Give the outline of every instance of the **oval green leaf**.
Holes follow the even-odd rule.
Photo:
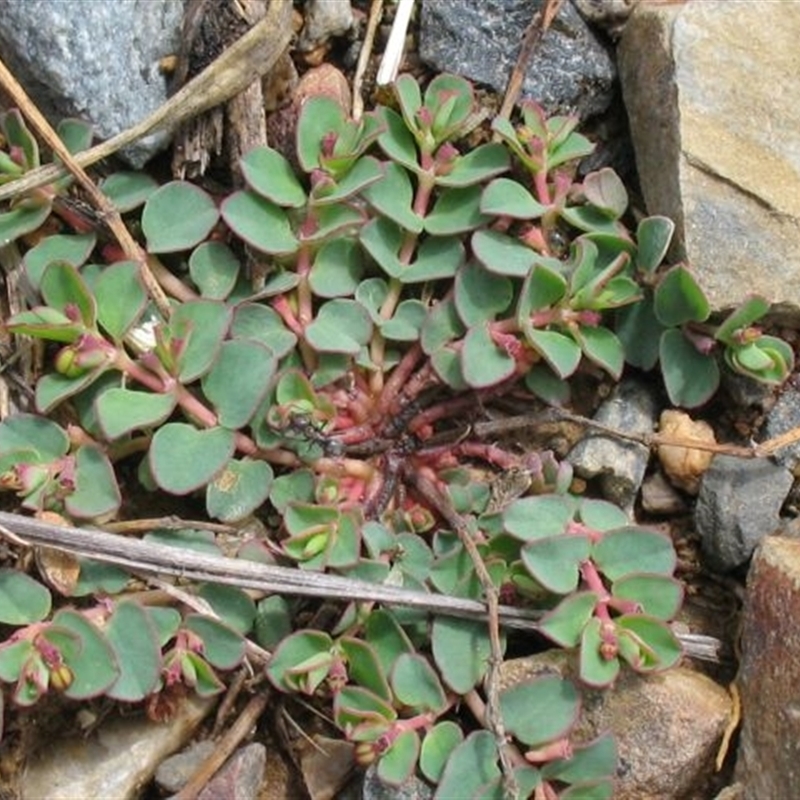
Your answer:
[[[147,241],[147,248],[150,253],[167,253],[191,249],[205,239],[210,233],[219,219],[219,213],[213,199],[205,192],[192,184],[182,181],[173,181],[162,186],[149,196],[142,213],[142,228]]]

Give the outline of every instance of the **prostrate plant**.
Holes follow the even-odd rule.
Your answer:
[[[59,343],[54,372],[39,378],[35,394],[38,413],[47,414],[68,401],[74,422],[65,429],[40,415],[19,414],[0,423],[0,485],[18,493],[24,507],[93,522],[113,518],[121,508],[116,463],[143,452],[138,475],[144,487],[180,496],[203,491],[209,517],[229,523],[278,512],[277,529],[241,543],[240,556],[470,598],[486,599],[469,543],[506,602],[544,608],[540,631],[557,645],[577,650],[579,678],[591,686],[611,686],[623,661],[641,673],[667,668],[678,660],[681,649],[669,626],[682,598],[670,539],[634,525],[610,504],[570,496],[571,470],[549,453],[520,454],[481,440],[464,421],[504,393],[568,402],[570,377],[583,368],[621,377],[625,362],[650,370],[658,361],[673,403],[698,406],[716,391],[719,356],[731,369],[776,384],[792,369],[792,349],[752,326],[769,308],[761,298],[750,298],[715,329],[708,304],[686,266],[661,269],[674,226],[662,217],[648,217],[630,234],[622,221],[629,201],[621,180],[608,168],[574,181],[575,162],[593,149],[568,117],[546,118],[535,104],[524,105],[521,125],[495,120],[498,139],[462,154],[456,144],[479,123],[468,83],[444,74],[422,91],[409,75],[396,81],[397,110],[383,107],[356,123],[328,98],[308,100],[298,122],[297,157],[303,176],[276,150],[260,147],[242,159],[246,187],[218,203],[199,188],[180,181],[157,188],[125,175],[116,179],[130,212],[143,203],[140,226],[152,261],[164,256],[190,276],[167,320],[150,304],[134,262],[91,263],[96,240],[62,234],[46,237],[24,254],[25,273],[43,304],[13,316],[7,330]],[[0,648],[0,680],[14,684],[14,700],[31,704],[52,686],[79,698],[101,693],[133,701],[183,683],[209,693],[223,686],[214,670],[231,668],[244,657],[244,635],[274,651],[266,672],[277,689],[328,698],[336,724],[386,781],[398,783],[418,768],[441,796],[502,797],[501,755],[492,732],[464,728],[456,710],[464,697],[479,726],[491,727],[479,687],[486,673],[491,638],[484,624],[369,606],[348,606],[332,630],[293,629],[292,605],[275,595],[254,603],[244,592],[205,586],[201,592],[224,621],[113,600],[126,581],[124,573],[86,562],[69,594],[103,593],[98,609],[51,613],[49,592],[26,575],[0,573],[1,606],[20,610],[1,621],[22,628]],[[510,741],[502,753],[525,797],[611,797],[616,750],[609,736],[573,749],[568,739],[579,710],[579,688],[552,675],[500,692],[499,706]],[[184,547],[217,548],[212,537],[189,530],[151,534]],[[119,630],[137,615],[142,661],[127,660]],[[33,140],[13,116],[7,169],[25,168],[14,142]],[[486,470],[520,477],[514,493],[504,497]],[[79,655],[93,648],[102,676],[94,675]],[[247,254],[257,286],[245,279],[241,254]]]

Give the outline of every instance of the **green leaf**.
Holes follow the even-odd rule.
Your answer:
[[[256,614],[255,603],[246,592],[236,587],[209,583],[201,586],[198,591],[198,595],[207,602],[222,621],[240,634],[245,635],[252,629]]]
[[[183,181],[175,181],[165,184],[151,194],[144,206],[141,222],[143,231],[147,241],[147,248],[149,253],[166,253],[192,249],[209,235],[219,219],[219,213],[213,199],[205,192],[194,185]]]
[[[562,378],[566,378],[573,374],[579,365],[582,352],[579,345],[570,337],[554,331],[534,329],[526,326],[525,336],[531,346],[541,354],[556,374]]]
[[[179,358],[179,377],[182,383],[190,383],[208,372],[220,352],[222,341],[231,323],[232,309],[219,301],[209,300],[193,300],[181,304],[175,310],[170,321],[170,330],[178,337],[189,335]]]
[[[142,280],[139,267],[134,261],[122,261],[104,268],[93,284],[92,288],[97,306],[97,316],[99,324],[115,341],[120,341],[142,315],[147,303],[147,295]]]
[[[457,158],[454,165],[448,173],[436,176],[436,185],[448,187],[463,187],[477,185],[509,169],[510,161],[506,148],[497,143],[487,143],[474,148],[464,155]]]
[[[208,484],[226,465],[234,450],[234,432],[218,427],[206,430],[199,430],[186,423],[167,423],[154,434],[149,452],[149,465],[153,476],[160,488],[172,494],[183,495]]]
[[[78,579],[69,596],[74,597],[84,597],[91,594],[103,594],[110,595],[120,593],[130,581],[130,574],[118,567],[105,563],[86,558],[77,558],[80,570]]]
[[[598,596],[593,592],[584,591],[571,594],[564,598],[555,609],[551,610],[544,616],[539,624],[539,630],[559,646],[566,648],[575,647],[579,643],[583,629],[592,617],[598,601]]]
[[[161,655],[157,630],[151,618],[145,610],[135,602],[126,601],[117,604],[104,629],[105,636],[116,654],[116,660],[120,669],[119,677],[105,692],[110,698],[127,702],[141,702],[157,688],[161,669]]]
[[[235,339],[246,339],[260,342],[268,347],[277,359],[281,359],[293,350],[297,342],[295,334],[288,330],[278,314],[273,309],[261,304],[253,303],[243,303],[236,308],[230,330],[231,337]]]
[[[672,268],[665,273],[655,290],[654,310],[657,317],[661,323],[667,326],[678,326],[690,322],[704,322],[710,314],[710,305],[705,295],[693,276],[686,267],[679,265]]]
[[[23,260],[24,269],[30,283],[34,290],[38,290],[45,271],[49,264],[54,261],[64,262],[79,268],[88,259],[96,243],[96,234],[67,235],[61,234],[45,237],[27,252]],[[0,222],[0,241],[2,241],[2,226]]]
[[[111,442],[137,429],[145,429],[155,427],[167,419],[175,408],[176,400],[172,394],[152,394],[148,392],[112,387],[101,394],[95,402],[97,417],[104,434]]]
[[[84,390],[103,374],[107,368],[104,364],[96,369],[73,378],[57,373],[49,373],[42,376],[37,383],[35,393],[36,408],[41,414],[46,414],[60,403]]]
[[[291,228],[286,212],[279,206],[250,191],[238,191],[228,196],[223,202],[220,209],[222,217],[233,232],[248,244],[265,253],[276,255],[290,255],[297,250],[299,243]]]
[[[404,706],[414,709],[415,713],[441,713],[447,705],[447,697],[435,672],[424,657],[416,654],[405,653],[398,656],[390,675],[391,685],[395,696]]]
[[[574,515],[576,507],[575,498],[555,495],[545,495],[543,496],[521,498],[508,505],[503,512],[503,524],[506,531],[522,541],[529,541],[563,534]]]
[[[302,169],[308,173],[321,166],[320,155],[323,138],[332,133],[341,136],[346,124],[344,111],[341,105],[331,98],[323,96],[311,97],[304,105],[298,121],[297,134],[297,156]]]
[[[66,511],[73,517],[83,519],[91,519],[109,516],[117,511],[121,503],[121,497],[114,470],[108,457],[99,447],[92,445],[82,445],[75,454],[75,489],[65,500]]]
[[[158,187],[158,182],[151,176],[143,172],[132,172],[121,171],[112,174],[100,182],[99,188],[114,205],[120,213],[126,213],[144,204]]]
[[[627,526],[605,532],[592,551],[592,559],[609,580],[615,581],[630,573],[655,573],[669,576],[673,573],[676,563],[676,555],[670,537],[660,532],[634,526]]]
[[[644,613],[663,620],[672,620],[680,608],[683,598],[683,587],[678,581],[665,575],[641,574],[631,573],[614,582],[612,589],[613,597],[635,602],[640,605]]]
[[[425,90],[423,104],[432,111],[434,119],[432,132],[439,142],[449,138],[455,138],[462,128],[466,124],[473,109],[474,97],[471,84],[465,78],[453,74],[441,73],[430,82]]]
[[[263,461],[252,461],[246,460],[231,460],[222,471],[208,484],[206,492],[206,510],[211,517],[226,523],[233,523],[245,519],[260,507],[267,500],[272,485],[273,471],[270,465]]]
[[[588,743],[575,746],[572,757],[567,759],[559,759],[543,765],[541,769],[542,777],[548,780],[556,780],[572,784],[593,781],[614,776],[618,760],[616,740],[612,734],[607,733]],[[612,794],[585,794],[585,800],[602,800],[606,797],[610,799]]]
[[[21,640],[15,641],[8,639],[0,645],[0,680],[10,684],[17,681],[23,668],[34,653],[34,644],[29,640]]]
[[[417,148],[414,137],[405,124],[402,117],[393,110],[388,108],[382,108],[381,113],[385,128],[378,138],[378,142],[381,148],[390,159],[410,171],[417,173],[421,170],[418,163]]]
[[[318,312],[315,319],[306,329],[306,340],[317,352],[333,352],[346,353],[356,355],[369,340],[372,334],[373,324],[364,308],[356,301],[345,299],[333,299],[324,304]]]
[[[294,471],[280,476],[273,481],[269,497],[271,503],[280,514],[284,514],[290,503],[309,503],[314,497],[314,474],[309,470],[298,469]]]
[[[522,561],[529,572],[537,582],[553,593],[566,594],[574,591],[578,585],[580,563],[587,559],[591,548],[590,537],[579,535],[560,535],[548,537],[538,538],[527,543],[521,550]]]
[[[750,295],[729,315],[717,329],[714,335],[715,339],[729,345],[733,345],[742,343],[736,338],[736,332],[748,327],[768,313],[770,306],[769,302],[762,297],[755,295]]]
[[[460,266],[463,262],[465,253],[464,246],[458,238],[433,236],[426,239],[418,249],[414,262],[407,267],[402,269],[392,277],[397,277],[405,284],[417,283],[453,277]]]
[[[474,389],[486,388],[500,383],[513,375],[516,369],[515,359],[504,349],[496,344],[492,338],[487,325],[479,325],[469,330],[464,340],[461,352],[461,365],[463,377],[467,384]]]
[[[422,327],[420,342],[424,353],[430,356],[446,344],[463,335],[465,329],[457,313],[453,300],[449,298],[439,302],[430,309]]]
[[[622,344],[615,334],[606,328],[601,326],[594,327],[582,325],[575,330],[575,335],[586,357],[609,373],[616,380],[620,380],[624,363],[624,352]]]
[[[652,274],[658,267],[666,255],[676,225],[671,219],[661,216],[651,216],[643,219],[638,223],[636,238],[638,247],[636,255],[636,265],[638,269],[648,274]]]
[[[346,686],[334,697],[334,720],[339,728],[350,731],[349,738],[353,741],[373,741],[388,730],[391,723],[398,717],[392,706],[370,691],[358,686]]]
[[[626,526],[629,521],[628,515],[619,507],[608,501],[585,498],[579,504],[579,518],[587,526],[597,531],[603,531]]]
[[[0,116],[0,123],[8,145],[20,148],[25,172],[40,166],[40,158],[38,144],[35,137],[30,131],[20,110],[15,108],[11,108]]]
[[[435,617],[433,624],[431,638],[433,655],[437,666],[444,680],[451,689],[459,694],[467,694],[483,677],[487,668],[491,650],[487,629],[484,623],[455,618]]]
[[[555,375],[551,369],[545,364],[536,364],[524,375],[524,382],[527,389],[542,400],[550,405],[557,406],[565,406],[570,402],[571,390],[569,383]]]
[[[404,229],[413,233],[420,234],[423,228],[423,222],[421,217],[413,211],[413,186],[405,169],[397,163],[391,162],[385,166],[384,176],[364,189],[363,196],[372,207]]]
[[[375,652],[385,673],[388,674],[399,656],[403,654],[413,653],[414,648],[406,633],[397,621],[393,613],[386,609],[377,609],[370,614],[365,623],[365,638],[367,642]]]
[[[0,214],[0,245],[7,244],[19,238],[40,228],[50,215],[52,208],[50,201],[44,201],[31,205],[19,206],[8,212]]]
[[[240,162],[243,176],[251,189],[268,200],[282,207],[300,208],[306,204],[306,195],[289,162],[279,153],[270,147],[263,146],[252,149],[241,158]]]
[[[377,774],[381,781],[390,786],[399,786],[411,776],[415,769],[420,748],[419,734],[414,730],[407,730],[400,733],[395,739],[389,748],[380,758],[377,769]]]
[[[256,641],[260,646],[270,649],[277,648],[281,641],[290,635],[293,629],[291,607],[287,599],[279,595],[271,595],[261,600],[257,605],[257,612],[254,622],[254,634]]]
[[[3,568],[0,571],[0,622],[7,625],[23,626],[43,620],[49,615],[51,607],[51,595],[47,588],[24,573],[15,569]]]
[[[235,430],[241,428],[250,422],[267,394],[276,370],[276,362],[270,350],[260,343],[245,339],[233,339],[222,343],[218,356],[210,370],[202,377],[201,384],[205,395],[214,407],[220,425]]]
[[[419,85],[417,81],[411,74],[406,73],[400,75],[393,84],[393,88],[404,117],[409,128],[413,129],[413,127],[416,123],[416,115],[422,105],[422,97]]]
[[[435,724],[425,735],[422,744],[419,760],[420,768],[426,779],[433,783],[438,783],[441,778],[446,763],[453,751],[463,740],[464,736],[460,726],[452,721],[446,720]]]
[[[67,118],[59,121],[56,130],[67,150],[72,154],[88,149],[91,145],[93,134],[93,130],[92,125],[81,119],[73,119]]]
[[[202,296],[209,299],[224,300],[232,292],[240,271],[240,264],[233,252],[227,245],[216,241],[210,241],[201,244],[195,248],[189,259],[189,269],[191,277],[195,284],[200,290]]]
[[[361,251],[356,240],[351,238],[338,238],[324,243],[317,253],[309,275],[309,285],[316,296],[324,298],[344,297],[353,295],[364,271],[364,266]]]
[[[388,702],[392,702],[392,694],[382,666],[374,647],[361,639],[344,636],[339,639],[338,643],[347,662],[347,671],[350,682],[355,683],[369,690]]]
[[[573,206],[560,209],[559,214],[568,224],[582,231],[593,233],[604,233],[616,236],[624,233],[624,226],[609,214],[593,206]]]
[[[454,297],[456,308],[462,321],[466,327],[471,327],[494,319],[498,313],[505,311],[511,302],[514,288],[510,279],[492,274],[487,271],[475,261],[469,261],[461,267],[456,275]]]
[[[498,231],[487,229],[479,229],[473,234],[471,240],[471,246],[473,254],[484,266],[490,273],[515,277],[525,277],[531,269],[541,258],[535,251],[525,245],[518,239]]]
[[[339,203],[366,189],[381,179],[384,173],[383,165],[370,155],[357,159],[348,170],[336,183],[329,186],[324,184],[319,184],[312,193],[312,201],[317,208],[334,203]]]
[[[72,343],[85,333],[85,328],[81,323],[72,321],[61,312],[46,306],[39,306],[27,312],[21,312],[12,316],[7,322],[5,326],[8,331],[15,334],[21,334],[64,343]]]
[[[36,450],[43,462],[55,460],[67,454],[69,448],[69,439],[66,433],[60,426],[48,419],[37,415],[24,413],[17,413],[6,417],[0,424],[0,454],[26,449]]]
[[[480,205],[481,211],[485,214],[510,217],[516,219],[532,219],[541,217],[548,209],[536,200],[519,182],[506,178],[497,178],[487,185],[483,192]]]
[[[639,672],[661,671],[674,666],[683,655],[682,647],[667,623],[661,620],[640,614],[622,615],[616,621],[621,641],[627,634],[640,648],[640,660],[631,662],[631,666]],[[626,650],[620,647],[621,654],[626,655]]]
[[[616,332],[625,350],[626,361],[633,366],[648,371],[654,367],[659,358],[659,343],[661,334],[665,329],[655,315],[652,296],[648,293],[643,299],[638,302],[617,310]]]
[[[588,202],[615,218],[622,217],[628,205],[628,195],[623,183],[614,170],[609,167],[605,167],[597,171],[590,173],[583,180],[583,192]]]
[[[601,621],[594,616],[584,628],[581,638],[579,661],[579,674],[582,681],[592,687],[606,687],[613,683],[619,673],[620,667],[619,660],[615,657],[608,659],[602,656],[600,650],[602,642],[600,635]]]
[[[493,734],[485,730],[480,730],[472,733],[453,750],[446,764],[433,800],[451,800],[452,798],[473,797],[481,787],[499,776],[498,753]]]
[[[481,186],[469,186],[464,188],[453,188],[444,190],[439,196],[430,212],[424,217],[424,228],[429,234],[437,236],[445,236],[466,233],[489,221],[488,217],[480,212]]]
[[[714,357],[699,351],[692,342],[687,339],[680,329],[667,329],[661,336],[659,350],[661,369],[669,398],[673,405],[690,408],[702,405],[712,397],[719,385],[719,367]]]
[[[301,238],[304,243],[313,244],[318,244],[337,236],[351,235],[365,222],[365,216],[356,206],[342,203],[319,206],[316,210],[316,227],[306,231],[301,229]]]
[[[78,635],[81,641],[81,647],[73,654],[64,658],[65,665],[72,671],[73,680],[69,687],[64,691],[64,695],[74,700],[85,700],[103,694],[117,681],[121,671],[112,647],[97,627],[76,611],[66,609],[58,612],[53,619],[54,625],[63,627]]]
[[[221,550],[215,540],[213,532],[205,530],[185,529],[172,530],[168,529],[157,529],[143,536],[144,541],[190,550],[196,552],[217,556],[221,555]]]
[[[546,675],[519,683],[501,692],[499,700],[500,710],[507,731],[528,746],[536,747],[566,736],[577,720],[580,707],[580,696],[574,684],[555,675]]]
[[[189,614],[184,621],[184,626],[202,639],[203,645],[203,657],[215,668],[225,670],[232,669],[240,664],[245,654],[245,642],[241,635],[231,627],[210,617],[198,614]]]

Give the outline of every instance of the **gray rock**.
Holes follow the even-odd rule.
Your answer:
[[[800,683],[800,627],[796,624],[800,614],[800,541],[775,536],[766,538],[754,557],[748,578],[741,639],[741,661],[738,682],[741,697],[743,722],[739,746],[736,777],[744,785],[743,800],[759,800],[796,797],[800,779],[800,706],[797,688]]]
[[[237,750],[198,795],[198,800],[256,800],[263,783],[266,760],[266,748],[261,743],[253,743]]]
[[[639,4],[629,19],[618,50],[620,76],[643,192],[649,214],[665,214],[677,222],[670,257],[690,262],[714,309],[734,306],[753,290],[789,311],[800,306],[796,288],[800,282],[800,105],[793,100],[800,88],[800,51],[796,45],[800,22],[800,3],[739,0],[733,14],[728,0],[705,0],[697,3]]]
[[[107,720],[88,737],[63,738],[52,742],[28,763],[21,782],[21,800],[74,800],[78,798],[113,798],[117,800],[134,800],[140,796],[141,788],[150,781],[158,765],[166,756],[182,747],[192,736],[196,728],[214,704],[214,700],[195,698],[183,701],[171,719],[164,723],[153,723],[141,715]]]
[[[378,778],[376,766],[372,765],[367,771],[364,776],[362,795],[362,800],[430,800],[433,796],[433,791],[429,785],[417,777],[413,776],[407,780],[401,785],[396,787],[385,784]]]
[[[721,455],[717,455],[703,478],[695,509],[695,527],[701,538],[702,549],[710,567],[719,571],[727,571],[740,566],[746,562],[762,539],[777,529],[780,523],[780,510],[794,480],[788,469],[767,459],[744,459]]]
[[[299,49],[304,50],[310,50],[323,43],[332,37],[340,36],[348,32],[353,24],[353,15],[350,0],[307,0],[305,5],[304,26],[299,39]]]
[[[541,0],[446,0],[425,0],[422,5],[420,40],[420,56],[439,70],[459,74],[471,80],[488,85],[498,92],[504,91],[516,60],[523,35],[535,12],[542,4]],[[604,111],[610,103],[616,74],[613,60],[607,47],[598,40],[571,4],[565,3],[555,23],[541,41],[528,68],[521,95],[536,100],[549,112],[570,110],[583,118]]]
[[[597,433],[589,433],[569,452],[568,459],[580,476],[589,479],[600,476],[602,490],[609,499],[625,508],[631,507],[644,477],[650,454],[646,446]],[[614,429],[631,433],[651,433],[654,428],[657,412],[656,402],[651,388],[639,380],[625,380],[615,388],[610,398],[603,403],[595,414],[596,421]]]
[[[178,51],[183,11],[182,0],[127,0],[123,2],[87,2],[83,0],[3,0],[0,30],[0,56],[53,125],[65,117],[77,117],[93,123],[98,138],[109,139],[144,118],[167,100],[167,82],[159,67],[159,59]],[[167,133],[158,132],[141,140],[122,153],[133,166],[140,167],[170,140]]]
[[[713,772],[713,761],[731,712],[732,702],[727,692],[707,677],[687,668],[677,667],[658,674],[643,677],[625,668],[611,690],[605,691],[583,689],[581,712],[571,738],[576,744],[591,740],[600,734],[609,731],[614,734],[618,750],[618,766],[614,795],[615,800],[642,800],[646,798],[690,798],[709,797],[703,786]],[[544,674],[552,674],[554,669],[562,676],[574,679],[574,661],[563,651],[551,651],[506,662],[501,666],[501,687],[506,688]]]
[[[163,792],[177,793],[187,782],[203,761],[208,758],[215,749],[215,743],[209,740],[192,743],[188,748],[165,759],[159,766],[155,775],[155,782]]]
[[[767,416],[763,431],[763,439],[768,440],[785,433],[800,426],[800,393],[796,388],[789,386],[781,395]],[[800,441],[776,451],[774,458],[793,471],[800,460]]]

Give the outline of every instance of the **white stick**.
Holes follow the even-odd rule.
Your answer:
[[[376,82],[378,86],[382,86],[393,83],[396,79],[402,61],[406,36],[414,6],[415,0],[398,0],[395,17],[387,44],[377,73]]]

